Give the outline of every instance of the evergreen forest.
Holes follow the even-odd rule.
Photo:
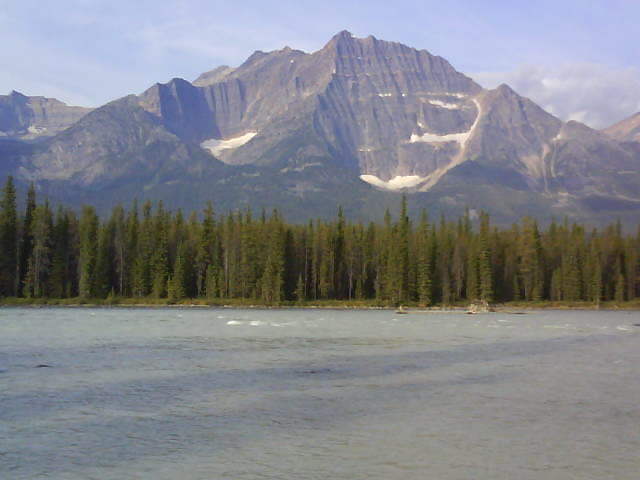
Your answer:
[[[162,202],[115,206],[108,218],[99,218],[94,207],[85,205],[80,212],[59,206],[53,209],[46,200],[38,201],[33,186],[29,189],[23,211],[18,211],[14,181],[8,176],[0,197],[0,297],[31,299],[76,299],[80,304],[90,299],[139,299],[139,303],[200,301],[217,305],[231,301],[269,305],[340,301],[361,305],[455,305],[479,299],[491,302],[589,302],[599,306],[601,301],[623,302],[640,298],[640,228],[634,233],[624,233],[619,222],[599,231],[565,221],[551,223],[543,232],[535,219],[526,217],[509,228],[496,228],[486,212],[473,219],[469,213],[453,221],[429,218],[425,209],[416,223],[407,216],[407,198],[403,196],[396,216],[387,211],[382,223],[352,223],[339,210],[332,221],[314,220],[302,225],[286,223],[277,210],[256,213],[249,211],[215,212],[210,203],[200,212],[167,211]]]

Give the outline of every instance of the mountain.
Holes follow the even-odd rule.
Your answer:
[[[0,96],[0,137],[7,137],[17,139],[33,139],[45,136],[54,136],[75,123],[92,109],[70,106],[56,99],[37,96],[26,96],[13,90],[9,95]]]
[[[444,58],[399,44],[370,37],[356,38],[347,31],[335,35],[322,49],[310,54],[287,47],[273,52],[256,52],[237,68],[223,66],[204,73],[192,83],[180,78],[154,85],[140,95],[121,98],[82,116],[69,128],[27,150],[6,154],[0,168],[14,173],[23,182],[34,181],[44,195],[74,203],[91,202],[107,208],[118,200],[163,199],[170,207],[199,208],[209,199],[222,209],[250,206],[256,208],[278,206],[292,221],[334,214],[339,204],[353,217],[379,218],[386,206],[398,204],[397,192],[410,192],[413,208],[428,207],[430,211],[457,215],[468,208],[489,210],[500,221],[509,222],[524,214],[549,217],[566,215],[595,222],[616,215],[636,221],[640,207],[640,144],[625,142],[576,122],[564,123],[506,85],[488,91],[452,67]]]
[[[615,139],[623,141],[633,141],[640,142],[640,112],[639,112],[605,129],[604,132],[608,135]]]

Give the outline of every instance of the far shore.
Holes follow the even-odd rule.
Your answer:
[[[404,304],[400,306],[371,303],[364,301],[310,301],[302,302],[288,301],[270,305],[246,299],[188,299],[172,302],[167,299],[135,298],[82,299],[78,298],[52,299],[43,298],[34,299],[9,297],[0,299],[0,308],[16,307],[33,308],[151,308],[206,309],[226,308],[241,309],[321,309],[386,310],[398,311],[402,313],[466,313],[469,304],[423,306],[412,304]],[[591,302],[553,302],[549,301],[535,302],[517,302],[499,303],[492,305],[492,310],[498,313],[518,313],[528,310],[640,310],[640,300],[622,302],[606,301],[598,305]]]

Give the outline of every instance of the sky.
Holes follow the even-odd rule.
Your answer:
[[[309,52],[320,49],[335,33],[346,29],[358,37],[373,35],[380,39],[399,42],[446,58],[453,66],[488,89],[505,83],[564,120],[574,119],[600,129],[640,111],[640,48],[637,40],[640,0],[446,0],[291,1],[145,0],[0,0],[0,95],[15,90],[25,94],[55,97],[70,104],[95,107],[131,93],[138,94],[154,84],[179,77],[192,81],[203,72],[221,65],[237,66],[256,50],[270,51],[288,46]]]

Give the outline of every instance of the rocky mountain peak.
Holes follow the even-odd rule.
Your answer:
[[[603,130],[608,135],[612,138],[619,140],[640,142],[640,112],[635,114]]]
[[[327,44],[327,46],[332,45],[337,45],[351,42],[356,41],[356,37],[349,31],[345,29],[337,33],[331,38]]]
[[[235,69],[231,67],[225,65],[216,68],[207,72],[202,73],[199,77],[194,80],[193,85],[202,87],[220,82],[228,75],[232,73]]]
[[[631,141],[640,129],[640,113],[603,134],[574,121],[566,124],[505,84],[487,91],[441,57],[398,43],[369,37],[359,38],[345,30],[337,33],[322,49],[310,54],[288,47],[268,52],[258,50],[237,68],[222,66],[201,74],[193,83],[177,78],[151,86],[145,93],[105,105],[47,143],[38,154],[20,166],[35,180],[59,181],[61,192],[70,178],[91,193],[101,185],[143,181],[152,183],[127,187],[127,191],[179,191],[191,196],[195,177],[207,196],[218,191],[250,203],[259,198],[272,207],[275,198],[302,201],[309,195],[326,204],[327,196],[358,191],[377,196],[375,189],[416,191],[420,195],[435,195],[463,186],[464,192],[447,196],[451,205],[470,206],[474,200],[466,192],[489,187],[498,196],[510,192],[555,202],[554,195],[563,195],[562,200],[595,196],[635,201],[640,180],[640,143],[616,141],[615,137]],[[54,129],[50,119],[76,112],[57,101],[14,93],[0,98],[0,135],[33,135]],[[161,165],[167,184],[158,186],[157,165]],[[192,165],[198,166],[194,178],[181,174]],[[202,176],[210,168],[228,177]]]
[[[69,106],[57,99],[38,96],[27,96],[14,90],[5,96],[0,96],[0,136],[5,137],[28,140],[57,134],[73,124],[92,109],[80,107]]]
[[[25,99],[29,98],[25,95],[15,90],[12,90],[9,94],[8,96],[13,99],[27,100]]]

